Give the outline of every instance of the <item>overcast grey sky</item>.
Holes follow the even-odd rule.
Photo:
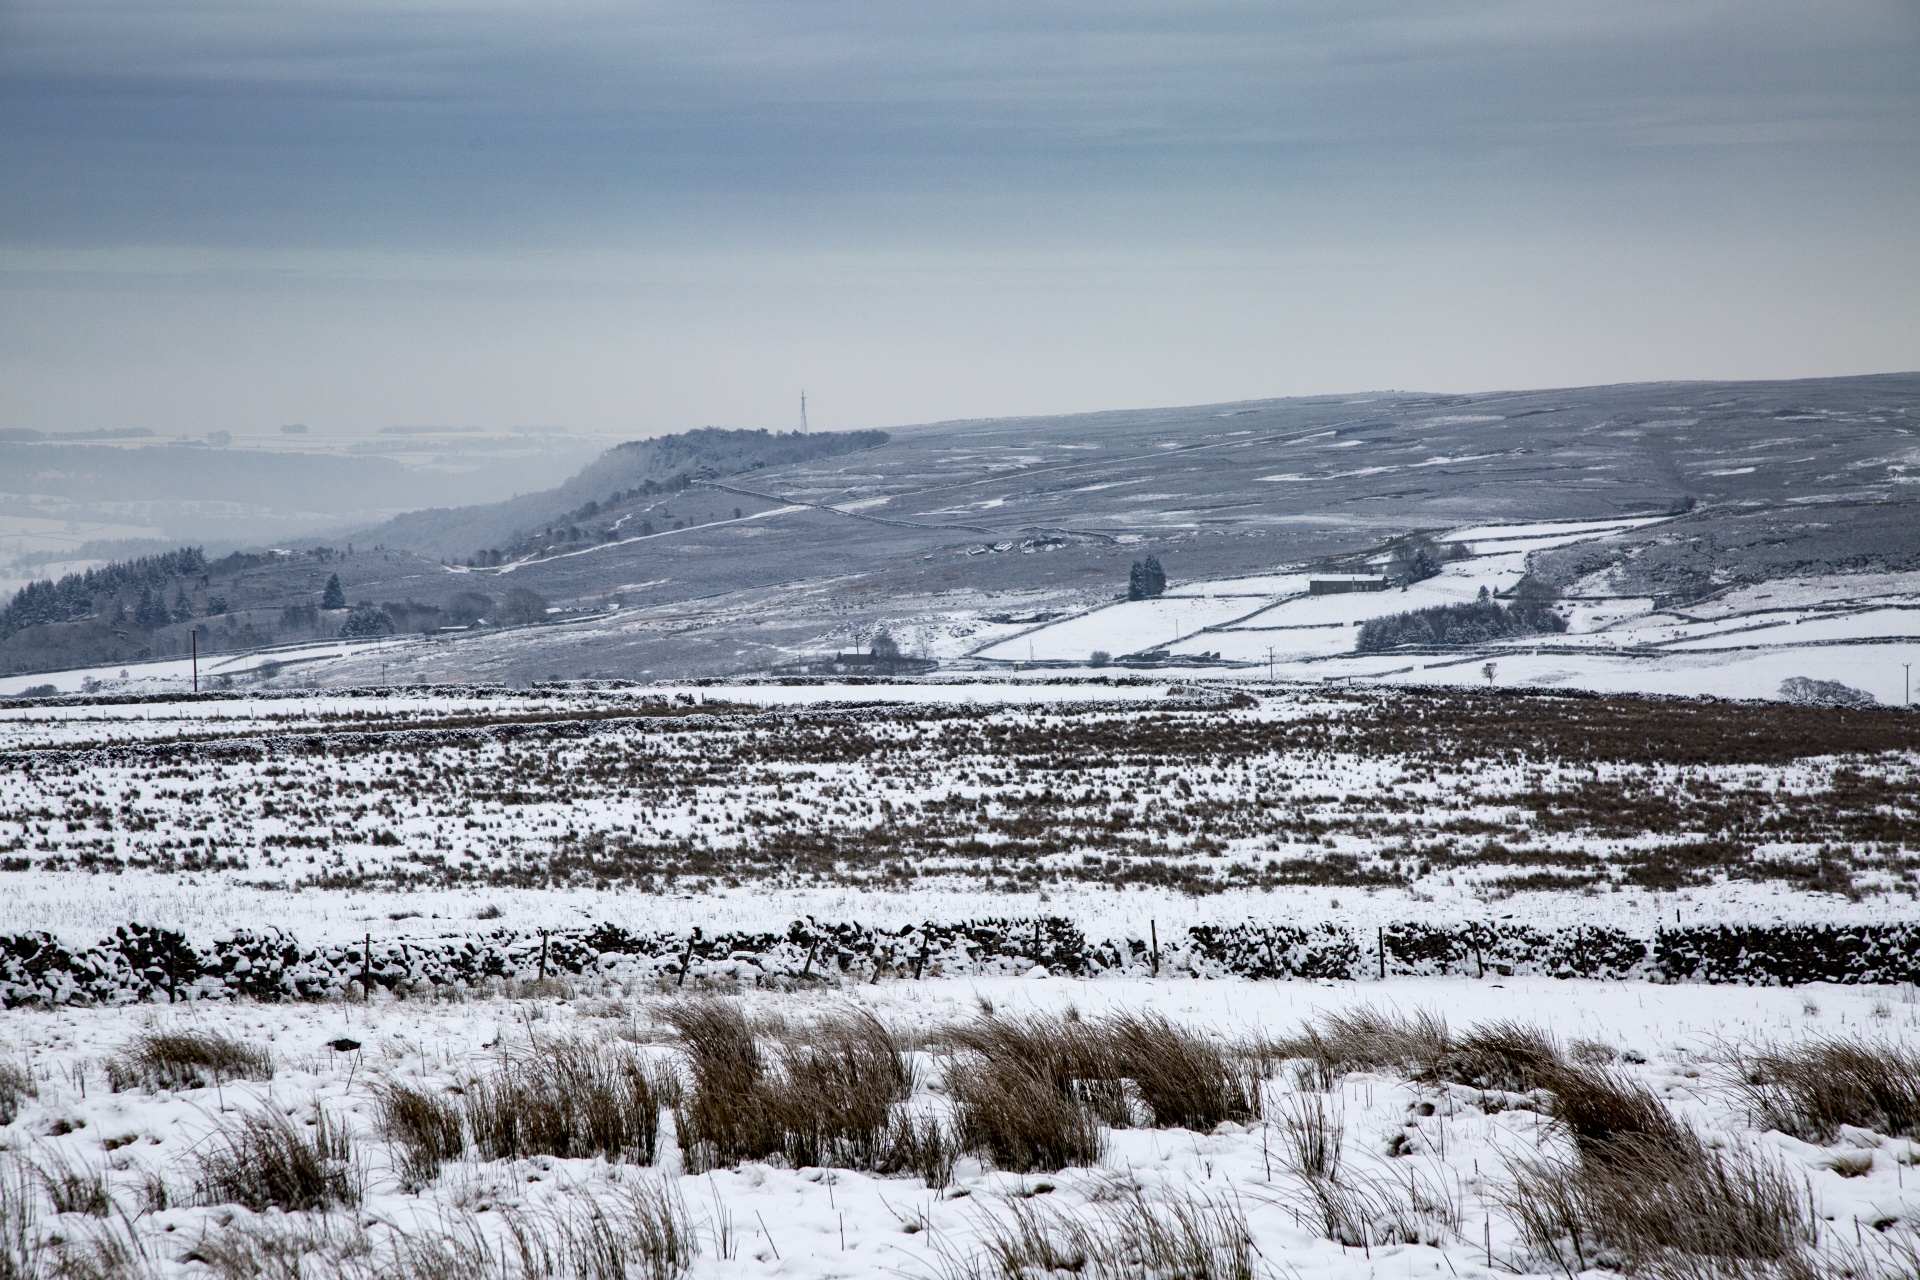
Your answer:
[[[1920,368],[1920,13],[1913,0],[1304,3],[873,0],[0,0],[0,427],[209,429],[542,423],[644,434],[705,424],[790,427],[804,386],[817,428],[1386,388],[1458,390],[1685,377],[1778,377]]]

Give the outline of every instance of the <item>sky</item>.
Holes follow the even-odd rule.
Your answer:
[[[1389,389],[1461,391],[1661,379],[1791,377],[1920,369],[1920,7],[1909,0],[1487,0],[1483,2],[1032,0],[0,0],[0,428],[267,431],[296,420],[323,432],[397,425],[551,425],[636,436],[706,425],[792,428],[804,389],[814,429]]]

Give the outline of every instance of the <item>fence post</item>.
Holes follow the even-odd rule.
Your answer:
[[[1153,974],[1157,976],[1160,969],[1160,952],[1157,937],[1157,922],[1150,918],[1151,956]]]

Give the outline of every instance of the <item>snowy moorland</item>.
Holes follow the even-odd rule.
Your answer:
[[[393,1000],[12,1011],[0,1026],[0,1274],[15,1276],[311,1277],[860,1277],[940,1280],[1049,1275],[1217,1280],[1532,1275],[1886,1277],[1915,1275],[1920,1162],[1920,1020],[1912,989],[1772,989],[1544,981],[1400,980],[1382,984],[1001,979],[805,985],[756,991],[544,982]]]
[[[880,923],[1031,914],[1067,916],[1096,938],[1138,930],[1144,915],[1176,927],[1210,921],[1578,921],[1642,931],[1664,920],[1906,920],[1920,884],[1920,722],[1900,710],[1451,690],[1341,690],[1117,681],[832,688],[803,684],[691,689],[426,690],[13,706],[0,712],[0,849],[13,929],[44,929],[81,945],[128,920],[191,931],[276,924],[307,938],[434,935],[485,913],[519,929],[601,920],[639,929],[704,925],[777,930],[803,914]]]

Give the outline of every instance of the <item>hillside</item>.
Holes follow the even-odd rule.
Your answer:
[[[617,445],[557,488],[484,505],[412,512],[355,535],[356,542],[412,551],[424,556],[465,561],[485,551],[514,558],[509,549],[557,523],[576,527],[586,524],[590,541],[614,526],[634,500],[684,488],[689,481],[716,479],[778,466],[829,458],[885,444],[889,436],[878,431],[778,435],[764,430],[704,429]]]
[[[1769,697],[1784,678],[1836,679],[1898,699],[1901,668],[1884,652],[1847,648],[1920,616],[1906,601],[1920,566],[1911,536],[1920,473],[1920,374],[1786,382],[1653,384],[1458,395],[1390,393],[917,426],[841,437],[707,431],[613,449],[559,488],[494,506],[416,513],[325,547],[212,570],[187,591],[205,649],[333,636],[358,603],[382,608],[398,633],[434,637],[373,659],[330,658],[323,679],[536,680],[585,676],[660,679],[768,671],[863,647],[885,629],[909,656],[993,664],[1086,662],[1094,651],[1142,660],[1177,637],[1176,656],[1266,667],[1274,651],[1317,655],[1297,672],[1316,679],[1354,646],[1365,618],[1472,601],[1486,585],[1504,602],[1524,575],[1560,592],[1571,629],[1488,640],[1617,655],[1613,687],[1642,687],[1635,663],[1669,645],[1733,645],[1692,635],[1705,609],[1727,613],[1713,628],[1759,627],[1772,585],[1822,611],[1880,601],[1871,617],[1785,620],[1785,634],[1830,646],[1713,687]],[[1408,535],[1468,530],[1476,555],[1405,595],[1292,600],[1312,575],[1379,564]],[[0,670],[21,673],[107,661],[74,641],[100,620],[26,629],[0,649]],[[1165,568],[1166,598],[1125,604],[1131,566],[1152,556]],[[185,652],[186,624],[172,623],[140,641],[157,657]],[[1579,657],[1542,659],[1532,680],[1586,681]],[[1414,671],[1419,662],[1386,654],[1358,674]],[[334,573],[350,611],[315,612]],[[1663,687],[1688,692],[1706,677],[1675,667]],[[1618,641],[1603,629],[1632,615],[1644,621]],[[1430,638],[1446,649],[1491,627]],[[228,613],[207,619],[212,595],[224,596]],[[512,618],[555,624],[501,629]]]

